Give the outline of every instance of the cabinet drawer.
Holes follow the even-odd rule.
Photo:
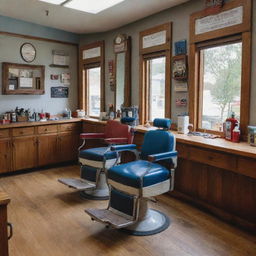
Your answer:
[[[57,125],[45,125],[43,126],[39,126],[38,129],[38,134],[44,134],[57,132],[58,128],[57,130]]]
[[[75,131],[80,129],[80,123],[70,123],[68,124],[61,124],[60,126],[60,130],[61,132],[70,131]]]
[[[19,136],[33,135],[34,133],[34,127],[27,127],[25,128],[14,128],[13,131],[13,135],[14,137]]]
[[[9,129],[0,129],[0,138],[5,138],[9,137]]]
[[[189,159],[193,161],[199,162],[212,166],[229,170],[235,170],[236,168],[236,157],[233,155],[231,155],[214,151],[210,151],[201,149],[194,147],[190,147],[189,152]]]

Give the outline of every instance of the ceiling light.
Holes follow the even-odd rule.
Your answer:
[[[125,0],[72,0],[65,3],[64,2],[64,6],[70,8],[78,10],[85,12],[96,14],[117,4],[124,1]]]
[[[65,0],[38,0],[40,1],[49,3],[57,5],[59,5],[65,2]]]

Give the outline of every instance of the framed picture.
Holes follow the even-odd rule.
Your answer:
[[[174,56],[172,59],[172,75],[173,79],[182,81],[186,81],[188,77],[187,60],[187,55],[181,55],[177,56]]]

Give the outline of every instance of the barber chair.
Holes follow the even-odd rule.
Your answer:
[[[119,144],[128,144],[132,143],[133,139],[133,130],[127,125],[114,120],[108,120],[106,126],[104,133],[83,133],[79,136],[83,141],[82,145],[79,148],[79,161],[81,165],[80,178],[81,179],[63,178],[58,179],[59,182],[72,188],[80,191],[80,195],[88,199],[101,200],[105,200],[109,198],[109,190],[108,186],[106,182],[106,171],[111,167],[120,162],[120,158],[117,152],[109,150],[111,146]],[[86,145],[86,140],[91,140],[93,139],[101,139],[108,146],[104,147],[92,148],[84,150],[81,149]]]
[[[168,227],[170,222],[168,217],[163,213],[153,209],[149,209],[147,204],[148,200],[152,200],[151,197],[159,195],[174,189],[174,173],[177,163],[176,141],[174,135],[166,130],[170,129],[171,119],[155,119],[153,123],[155,127],[162,128],[155,130],[150,130],[145,135],[140,156],[140,160],[118,165],[110,168],[107,174],[107,182],[110,188],[110,197],[109,204],[107,209],[86,209],[85,212],[90,215],[92,219],[102,223],[109,227],[120,229],[134,235],[150,235],[158,233],[164,230]],[[124,151],[129,151],[136,152],[136,145],[132,144],[128,145],[117,145],[111,147],[112,152],[118,152],[118,154]]]

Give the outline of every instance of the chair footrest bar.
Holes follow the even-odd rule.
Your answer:
[[[85,210],[86,213],[91,216],[92,219],[100,222],[108,226],[111,226],[118,229],[126,227],[131,225],[135,222],[124,217],[114,213],[111,211],[107,209],[96,209],[90,208]]]
[[[85,190],[92,189],[96,188],[96,185],[92,183],[90,183],[85,180],[81,179],[65,178],[62,178],[58,179],[59,182],[71,188],[78,190]]]

